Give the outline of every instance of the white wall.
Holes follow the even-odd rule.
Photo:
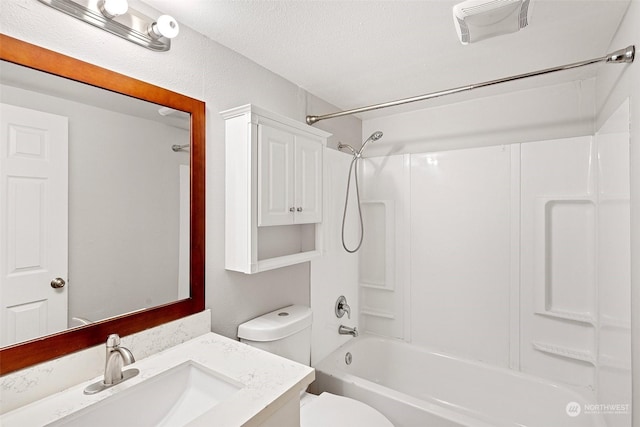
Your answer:
[[[633,427],[640,427],[640,266],[640,64],[636,53],[636,61],[632,64],[621,66],[612,66],[602,67],[599,71],[596,88],[597,121],[599,126],[607,120],[610,115],[629,97],[630,121],[630,150],[631,238],[631,312],[633,357],[632,361],[633,381]],[[610,50],[622,48],[634,43],[640,49],[640,39],[638,31],[640,27],[640,1],[632,0],[625,16],[619,28],[610,45]]]
[[[39,2],[31,0],[3,0],[0,21],[0,32],[184,94],[206,102],[207,173],[206,186],[206,304],[212,311],[212,331],[235,338],[238,323],[291,303],[309,304],[309,263],[250,276],[224,271],[224,122],[217,112],[248,103],[252,103],[286,116],[302,120],[307,113],[336,109],[302,90],[290,82],[183,25],[179,36],[172,41],[172,50],[164,53],[152,52],[54,10]],[[358,119],[351,118],[330,124],[335,135],[329,142],[334,145],[336,140],[360,140],[360,123]],[[143,11],[150,11],[147,6],[137,1],[130,1],[130,6]]]
[[[175,153],[170,148],[172,144],[185,144],[189,142],[188,131],[161,123],[59,98],[9,86],[2,86],[1,99],[5,103],[64,116],[69,119],[69,261],[67,278],[69,293],[69,326],[76,326],[80,323],[70,321],[74,317],[81,317],[93,321],[176,300],[178,295],[179,165],[190,163],[187,153]]]

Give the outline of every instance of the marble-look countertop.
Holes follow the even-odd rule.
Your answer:
[[[136,368],[140,369],[140,374],[111,388],[94,395],[85,395],[83,392],[86,386],[100,380],[102,377],[97,377],[2,415],[0,419],[0,424],[4,427],[42,426],[57,420],[174,367],[190,360],[194,361],[226,377],[243,385],[241,389],[193,422],[197,423],[212,419],[217,427],[257,426],[279,409],[292,398],[298,398],[300,391],[304,390],[315,378],[315,371],[311,368],[213,333],[208,333],[127,366],[125,369]],[[134,355],[136,348],[130,348]]]

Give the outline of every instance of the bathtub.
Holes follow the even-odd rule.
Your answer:
[[[316,392],[325,391],[357,399],[379,410],[397,427],[501,427],[505,426],[542,427],[606,427],[603,416],[599,414],[585,414],[585,405],[594,403],[578,393],[555,383],[514,371],[433,352],[401,341],[364,334],[341,347],[316,366]],[[348,352],[351,356],[351,364],[345,361]],[[581,413],[571,412],[577,406]]]

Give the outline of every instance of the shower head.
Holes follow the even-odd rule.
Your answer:
[[[383,134],[383,132],[379,131],[377,131],[372,134],[367,139],[362,145],[360,149],[357,154],[358,156],[362,154],[366,145],[371,141],[376,141],[382,138]]]
[[[367,138],[373,141],[376,141],[382,138],[383,134],[384,133],[380,131],[376,131],[371,135],[369,136],[371,137]]]

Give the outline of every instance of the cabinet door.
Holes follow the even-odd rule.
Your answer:
[[[279,129],[261,124],[258,129],[258,226],[283,225],[292,224],[295,210],[294,201],[294,138],[292,134]]]
[[[321,141],[307,137],[296,135],[295,140],[295,223],[299,224],[308,223],[317,223],[322,221],[322,196],[323,146]]]

